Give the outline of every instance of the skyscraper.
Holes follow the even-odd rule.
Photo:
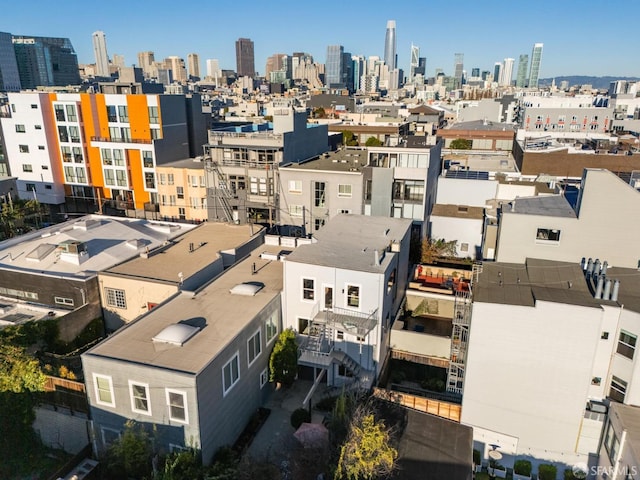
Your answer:
[[[529,57],[528,54],[521,54],[519,57],[519,61],[518,66],[516,82],[516,87],[523,88],[527,86],[527,81],[528,61]]]
[[[255,77],[254,44],[249,38],[239,38],[236,42],[236,55],[237,75],[240,77],[244,76]]]
[[[512,81],[513,72],[513,68],[515,60],[512,58],[505,58],[503,64],[501,75],[500,84],[503,86],[510,86]]]
[[[39,86],[63,86],[80,84],[80,78],[77,57],[69,38],[14,36],[12,38],[20,78],[21,88],[26,89],[34,89]]]
[[[417,72],[416,71],[419,67],[419,47],[412,44],[411,43],[410,60],[410,81],[414,81],[413,80]]]
[[[396,24],[395,20],[388,20],[387,25],[385,39],[384,62],[388,67],[390,71],[396,68]]]
[[[217,86],[217,80],[222,76],[220,68],[218,59],[207,59],[206,62],[207,73],[207,77],[212,78],[216,81]]]
[[[0,32],[0,91],[20,91],[21,85],[17,62],[11,34],[9,33]]]
[[[493,82],[499,83],[501,78],[502,67],[502,63],[500,62],[495,62],[494,67],[493,78]]]
[[[106,41],[106,35],[101,31],[97,31],[92,34],[94,52],[96,64],[96,75],[100,77],[110,77],[109,66],[109,62]]]
[[[426,57],[419,57],[418,66],[415,71],[415,74],[421,74],[424,78],[426,75]]]
[[[331,45],[327,47],[327,54],[325,68],[325,82],[326,86],[343,87],[345,86],[343,78],[343,63],[344,49],[342,45]]]
[[[153,77],[157,75],[157,70],[154,66],[155,59],[154,52],[150,51],[143,52],[138,52],[138,65],[143,71],[145,77]]]
[[[165,68],[172,71],[173,80],[177,82],[187,82],[187,75],[184,60],[177,56],[170,56],[165,59]]]
[[[200,79],[200,67],[199,58],[198,54],[194,53],[190,53],[187,57],[188,65],[188,73],[190,77],[196,78]]]
[[[462,84],[463,74],[463,67],[464,53],[456,53],[454,56],[454,68],[455,88],[461,88]]]
[[[533,47],[531,58],[531,63],[529,75],[528,86],[532,88],[538,88],[539,73],[540,67],[543,48],[543,43],[536,43]]]

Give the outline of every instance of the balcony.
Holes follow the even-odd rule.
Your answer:
[[[147,212],[159,212],[160,208],[160,205],[156,203],[146,202],[144,204],[144,211]]]
[[[153,144],[153,140],[139,139],[124,138],[120,137],[115,138],[105,137],[92,136],[90,140],[96,142],[119,143],[145,144]]]

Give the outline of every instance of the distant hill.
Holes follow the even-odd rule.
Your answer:
[[[591,85],[597,89],[608,89],[610,82],[618,80],[640,81],[640,78],[636,77],[622,77],[604,76],[600,77],[592,76],[559,76],[555,77],[555,85],[559,87],[561,81],[568,81],[570,86],[579,85]],[[554,78],[545,78],[543,79],[539,79],[539,86],[550,86]]]

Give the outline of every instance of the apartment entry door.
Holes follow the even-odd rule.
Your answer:
[[[329,309],[333,308],[333,286],[329,286],[325,285],[324,288],[324,309]]]

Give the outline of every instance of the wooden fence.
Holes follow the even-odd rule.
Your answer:
[[[89,413],[88,405],[84,383],[56,377],[47,376],[45,382],[44,391],[39,394],[40,400],[44,403],[52,405],[55,407],[63,407],[68,408],[73,412]]]
[[[373,394],[377,397],[400,405],[447,419],[459,423],[461,419],[461,406],[453,403],[446,402],[394,391],[377,388],[374,388]]]

